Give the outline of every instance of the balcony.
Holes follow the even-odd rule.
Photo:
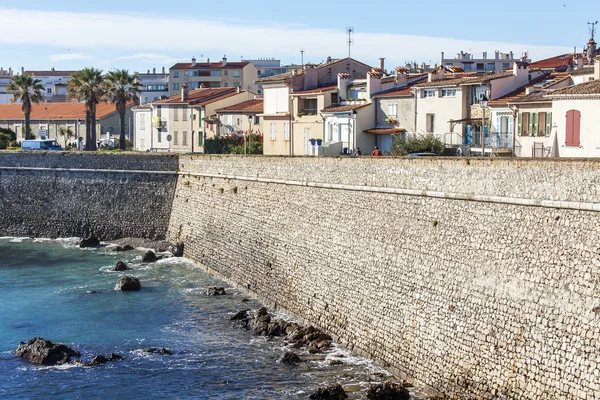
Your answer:
[[[298,112],[298,117],[309,116],[313,115],[313,116],[318,114],[318,109],[314,108],[304,108]]]

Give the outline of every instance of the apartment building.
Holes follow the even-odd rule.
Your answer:
[[[527,58],[527,52],[517,59],[511,50],[509,53],[502,53],[499,51],[495,51],[493,57],[488,57],[488,52],[483,52],[482,57],[477,59],[473,54],[461,51],[462,52],[456,54],[454,58],[445,58],[445,53],[441,52],[441,65],[446,67],[451,66],[459,67],[466,72],[500,72],[504,70],[512,68],[515,62],[526,62],[530,64],[531,60]]]
[[[171,96],[179,94],[182,87],[186,85],[189,90],[201,88],[238,88],[255,93],[257,88],[255,82],[258,78],[258,70],[255,65],[248,61],[236,62],[229,62],[225,56],[220,60],[215,62],[209,59],[205,62],[198,63],[196,59],[192,58],[190,63],[178,63],[172,66],[169,70],[169,92]]]
[[[139,96],[141,105],[151,102],[159,100],[164,97],[169,97],[170,92],[169,89],[169,74],[163,66],[162,71],[157,72],[155,67],[152,71],[148,69],[146,73],[138,73],[141,85],[141,92]]]

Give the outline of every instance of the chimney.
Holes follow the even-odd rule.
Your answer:
[[[531,87],[527,87],[526,90],[526,95],[527,95],[531,94],[534,88],[530,86]]]
[[[385,58],[379,58],[379,68],[380,68],[383,73],[385,70],[384,66]]]
[[[514,58],[514,56],[513,51],[510,51],[509,55],[510,53],[510,60],[513,60]]]
[[[405,85],[408,83],[408,73],[409,73],[408,69],[400,67],[396,67],[394,73],[394,74],[396,78],[396,86],[400,86]]]
[[[150,74],[150,70],[148,68],[147,73],[148,74]]]
[[[483,52],[483,59],[487,59],[487,52]]]
[[[222,61],[223,67],[227,65],[227,59],[225,55],[224,54]]]
[[[239,86],[237,86],[236,91],[237,93],[241,93],[241,87]]]
[[[21,70],[21,74],[24,74],[25,72],[24,67],[22,67]]]
[[[156,68],[153,68],[153,74],[156,74]]]
[[[382,72],[367,72],[367,97],[370,102],[373,94],[382,91],[382,81],[381,83],[382,76]]]
[[[181,87],[181,101],[184,102],[187,100],[187,84],[182,84]]]
[[[347,88],[348,82],[351,78],[351,76],[347,73],[338,73],[338,91],[341,101],[343,101],[347,99]]]
[[[162,69],[162,73],[164,76],[165,72],[165,68],[163,65]]]
[[[445,68],[440,67],[435,69],[428,73],[428,82],[431,82],[446,78],[445,77]]]
[[[192,57],[191,62],[191,66],[194,67],[196,66],[196,58],[194,57]]]
[[[207,58],[207,64],[210,65],[210,58]]]
[[[600,56],[596,56],[594,59],[594,80],[599,81],[600,81]]]

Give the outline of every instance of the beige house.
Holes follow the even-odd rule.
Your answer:
[[[80,102],[58,102],[55,103],[32,104],[30,128],[32,134],[39,138],[43,137],[56,140],[63,146],[65,137],[60,135],[60,128],[70,128],[76,136],[68,140],[73,142],[80,136],[85,143],[86,136],[85,113],[85,104]],[[118,139],[120,132],[120,119],[113,104],[101,102],[96,107],[97,139]],[[0,104],[0,127],[9,129],[17,134],[17,141],[25,139],[25,121],[21,108],[21,104]],[[131,120],[132,114],[131,107],[128,107],[126,113],[126,121]],[[126,123],[126,137],[131,137],[130,125]]]
[[[201,88],[235,88],[239,87],[243,90],[250,91],[256,94],[256,86],[254,82],[258,79],[258,69],[251,63],[246,61],[240,62],[229,62],[225,56],[223,59],[212,63],[210,59],[205,62],[197,63],[195,58],[192,58],[191,63],[178,63],[172,66],[169,70],[169,89],[171,95],[177,95],[185,84],[191,90]]]
[[[183,88],[180,94],[166,99],[150,103],[149,107],[136,107],[136,143],[143,147],[136,149],[143,151],[152,151],[199,152],[203,151],[204,139],[213,137],[217,135],[217,115],[216,110],[236,104],[254,98],[254,93],[242,91],[238,88],[224,88],[187,90]],[[148,116],[151,121],[151,130],[147,126]]]
[[[259,115],[263,112],[263,99],[252,99],[233,105],[216,110],[217,120],[217,135],[234,135],[238,136],[244,134],[262,134],[260,119]]]
[[[314,67],[305,66],[303,70],[293,70],[287,73],[264,78],[256,81],[263,86],[264,109],[261,120],[264,144],[264,154],[290,155],[301,154],[306,154],[306,129],[310,130],[309,137],[316,139],[324,140],[322,119],[318,111],[327,106],[338,99],[331,86],[337,85],[337,77],[339,73],[345,73],[354,78],[364,78],[371,67],[351,58],[345,58],[338,60],[332,60]],[[311,91],[325,87],[326,90]],[[293,94],[300,92],[299,97]]]

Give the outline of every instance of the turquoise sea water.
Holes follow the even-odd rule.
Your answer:
[[[304,399],[320,385],[338,383],[349,386],[377,379],[372,373],[382,372],[363,359],[354,357],[346,351],[335,349],[327,355],[328,359],[340,353],[344,354],[343,365],[329,366],[327,360],[312,361],[289,367],[278,361],[285,350],[280,339],[269,341],[233,326],[228,319],[240,309],[261,307],[255,300],[241,302],[246,296],[232,288],[227,288],[228,296],[210,297],[203,294],[208,286],[227,286],[185,259],[170,258],[151,264],[141,265],[141,251],[114,253],[107,247],[92,250],[77,248],[75,240],[0,239],[0,398],[5,399],[243,399]],[[51,367],[35,366],[13,355],[20,341],[26,341],[32,337],[39,337],[66,344],[80,351],[83,359],[91,359],[94,355],[114,352],[125,356],[124,360],[93,367]],[[119,292],[112,289],[122,275],[133,275],[141,278],[142,290],[138,292]],[[109,271],[118,259],[126,261],[133,270],[125,272]],[[144,350],[150,347],[165,347],[174,351],[173,355],[148,354]],[[361,398],[363,394],[353,393],[350,398]]]

